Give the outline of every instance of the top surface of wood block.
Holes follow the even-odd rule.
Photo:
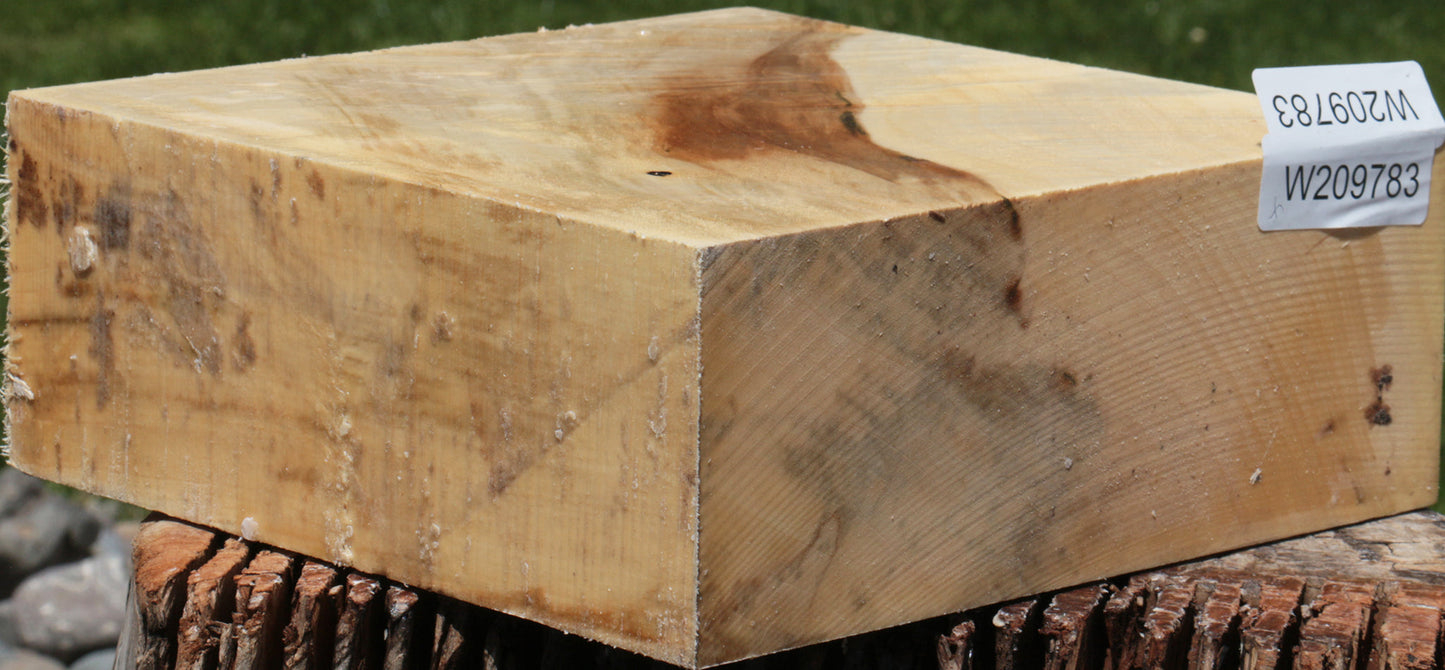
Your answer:
[[[462,193],[642,235],[704,245],[919,214],[940,207],[1052,192],[1258,158],[1263,124],[1252,95],[828,23],[755,9],[730,9],[680,16],[457,42],[26,91],[33,99],[328,163],[366,174]]]

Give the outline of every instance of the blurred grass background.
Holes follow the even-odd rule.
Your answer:
[[[1353,1],[1309,0],[1127,0],[766,0],[752,4],[795,14],[1240,90],[1252,90],[1250,72],[1257,67],[1406,60],[1418,60],[1435,86],[1437,102],[1445,88],[1445,6],[1438,0]],[[0,13],[0,91],[75,82],[510,33],[730,6],[716,0],[541,0],[534,2],[502,2],[495,0],[316,0],[269,0],[201,2],[190,0],[6,0]]]

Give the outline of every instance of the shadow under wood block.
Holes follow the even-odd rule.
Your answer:
[[[731,9],[615,24],[16,92],[8,99],[10,332],[4,392],[17,468],[74,486],[684,666],[713,666],[1428,505],[1436,496],[1445,287],[1445,207],[1432,207],[1425,225],[1367,229],[1345,239],[1314,230],[1263,234],[1255,224],[1264,124],[1255,96],[748,9]],[[346,581],[338,620],[384,616],[386,592]],[[256,575],[235,613],[254,626],[279,597]],[[388,649],[335,639],[335,663],[382,664]],[[1188,641],[1183,624],[1140,653],[1173,658]]]

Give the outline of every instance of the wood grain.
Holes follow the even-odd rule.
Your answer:
[[[188,575],[185,605],[180,617],[175,667],[179,670],[205,670],[219,666],[220,626],[224,621],[228,628],[235,605],[235,578],[250,560],[251,548],[238,538],[228,538],[222,547],[200,567]]]
[[[338,582],[337,572],[333,567],[308,559],[302,566],[293,591],[290,614],[282,634],[282,653],[283,665],[286,670],[317,670],[331,667],[338,607],[343,589]]]
[[[1387,669],[1412,670],[1434,667],[1438,658],[1441,628],[1441,611],[1445,606],[1445,586],[1413,583],[1388,582],[1383,585],[1383,597],[1377,599],[1372,642],[1366,667],[1370,670],[1383,670]]]
[[[1240,642],[1239,638],[1242,596],[1242,585],[1228,581],[1200,580],[1196,587],[1194,632],[1188,650],[1187,667],[1191,670],[1211,670],[1236,666],[1239,661]]]
[[[1253,96],[738,8],[578,29],[17,92],[8,100],[11,308],[5,392],[14,463],[29,472],[688,666],[714,665],[1425,505],[1436,497],[1445,266],[1445,217],[1438,206],[1423,227],[1263,234],[1254,223],[1263,125]],[[338,617],[362,614],[348,599]]]
[[[232,617],[232,628],[235,645],[234,668],[260,670],[281,666],[283,659],[282,635],[290,613],[289,603],[295,582],[296,558],[276,551],[263,550],[236,576],[236,605]]]
[[[354,573],[346,576],[344,596],[339,614],[335,638],[334,666],[346,670],[375,670],[382,667],[385,638],[379,631],[384,630],[385,614],[381,611],[384,604],[383,584],[375,577]]]
[[[135,649],[134,666],[138,668],[170,668],[176,665],[179,632],[176,625],[188,601],[186,584],[190,573],[209,558],[217,537],[212,531],[191,525],[168,520],[145,524],[134,543],[133,563],[136,567],[134,576],[135,598],[139,616],[133,620],[141,632],[136,638],[140,643]]]
[[[1100,583],[1056,594],[1043,614],[1040,632],[1045,650],[1044,670],[1083,670],[1100,667],[1105,646],[1102,638],[1101,611],[1109,595],[1109,589]]]

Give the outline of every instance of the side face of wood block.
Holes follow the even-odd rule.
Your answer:
[[[12,296],[10,364],[33,397],[11,395],[12,463],[41,476],[239,533],[246,523],[261,541],[421,585],[671,659],[694,640],[695,520],[698,331],[694,252],[674,244],[643,239],[256,149],[21,98],[9,106],[16,190],[11,241]]]
[[[769,646],[794,646],[826,626],[837,637],[956,609],[951,603],[996,601],[1424,505],[1433,501],[1438,421],[1439,284],[1441,219],[1434,215],[1425,228],[1394,228],[1353,235],[1261,235],[1251,228],[1258,167],[1242,164],[1066,193],[1015,199],[1012,207],[982,206],[730,247],[705,272],[702,542],[703,649],[736,650],[765,637]]]
[[[1435,499],[1445,290],[1445,171],[1437,171],[1430,218],[1422,227],[1261,234],[1254,222],[1264,126],[1252,96],[749,10],[728,10],[622,24],[22,92],[9,100],[11,335],[6,385],[14,464],[39,475],[522,616],[686,666],[721,663],[1425,505]]]

